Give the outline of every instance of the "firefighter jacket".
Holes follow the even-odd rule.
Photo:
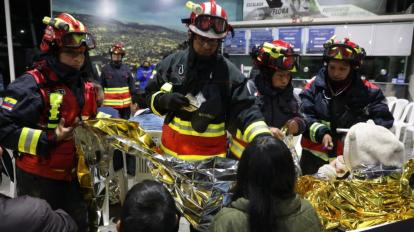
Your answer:
[[[227,145],[226,130],[230,132],[235,140],[245,143],[252,141],[258,135],[271,135],[269,128],[265,123],[259,108],[255,103],[255,97],[250,94],[246,86],[247,79],[240,72],[230,61],[219,55],[207,61],[197,57],[192,49],[187,49],[168,56],[156,67],[156,75],[149,82],[146,89],[149,94],[148,102],[153,112],[158,115],[166,115],[163,127],[161,142],[161,147],[165,153],[186,160],[200,160],[215,156],[225,157],[227,152]],[[194,113],[183,110],[176,112],[164,112],[157,107],[160,96],[169,92],[177,92],[186,95],[190,93],[195,96],[200,94],[206,99]],[[242,151],[231,144],[231,150],[240,157]],[[202,117],[206,114],[210,117]]]
[[[300,96],[302,101],[301,108],[306,121],[306,129],[301,141],[302,148],[309,151],[318,157],[326,161],[339,155],[343,155],[343,146],[342,137],[345,135],[337,133],[337,128],[349,128],[353,125],[359,122],[365,122],[370,119],[376,124],[388,128],[392,127],[394,119],[386,104],[386,100],[381,90],[375,85],[366,80],[362,80],[360,75],[354,71],[351,75],[351,80],[349,85],[335,94],[332,93],[327,82],[327,71],[323,67],[313,80],[306,85]],[[329,134],[333,137],[334,147],[331,151],[325,149],[321,143],[325,134]]]
[[[291,83],[284,89],[277,89],[271,87],[271,79],[266,77],[262,74],[258,74],[254,79],[258,91],[257,95],[260,109],[264,116],[265,121],[268,125],[272,127],[281,128],[290,120],[294,120],[298,125],[299,129],[297,135],[303,133],[305,129],[306,125],[304,120],[299,112],[299,106],[297,101],[293,93],[293,87]]]
[[[119,109],[120,108],[129,108],[131,101],[131,95],[135,93],[134,81],[130,71],[127,65],[121,63],[119,65],[111,63],[104,66],[100,78],[101,84],[104,90],[104,100],[103,105]]]
[[[0,145],[13,150],[20,152],[21,156],[16,161],[16,165],[26,172],[51,179],[70,181],[75,172],[76,162],[74,140],[70,139],[57,142],[55,130],[61,118],[65,119],[65,127],[73,126],[78,118],[84,118],[94,117],[96,113],[96,101],[95,92],[91,83],[82,81],[79,70],[72,70],[65,74],[56,62],[52,62],[48,59],[40,61],[37,67],[29,71],[9,85],[5,93],[6,96],[1,106],[0,113]],[[72,80],[66,83],[61,80]]]

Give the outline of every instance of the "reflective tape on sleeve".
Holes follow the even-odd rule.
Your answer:
[[[18,148],[19,152],[33,154],[31,155],[36,155],[36,151],[38,142],[42,132],[41,130],[32,129],[30,128],[24,127],[21,132],[18,143]]]

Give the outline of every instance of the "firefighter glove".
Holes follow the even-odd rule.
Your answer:
[[[189,105],[189,100],[183,95],[179,93],[165,93],[159,97],[158,104],[160,110],[167,111],[179,111],[181,108]]]

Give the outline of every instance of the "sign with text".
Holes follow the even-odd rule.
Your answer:
[[[324,47],[323,49],[323,44],[330,38],[334,35],[335,31],[335,28],[309,28],[308,39],[307,47],[306,52],[312,54],[319,54],[323,53]]]
[[[224,41],[224,52],[230,54],[246,54],[246,30],[244,29],[235,29],[233,39],[230,34],[230,32],[227,36]]]
[[[251,48],[254,46],[259,46],[263,44],[265,42],[272,42],[273,40],[272,29],[270,28],[261,28],[259,29],[251,29],[251,34],[250,38],[249,51],[251,51]]]
[[[283,40],[289,43],[294,47],[294,51],[299,53],[300,52],[302,51],[302,28],[280,28],[278,29],[279,33],[279,39]]]

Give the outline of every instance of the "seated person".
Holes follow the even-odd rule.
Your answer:
[[[309,202],[299,197],[294,190],[296,178],[294,165],[292,156],[289,150],[283,142],[273,137],[260,137],[248,144],[242,155],[238,168],[237,179],[233,200],[229,206],[222,209],[214,218],[209,228],[211,232],[243,232],[264,231],[268,232],[277,231],[305,231],[309,232],[316,231],[321,231],[321,224],[315,211]]]
[[[0,227],[0,231],[13,231],[17,232],[21,231],[28,232],[52,232],[56,231],[67,232],[74,232],[78,230],[75,222],[67,213],[60,209],[53,211],[49,204],[44,200],[28,196],[21,196],[17,198],[11,198],[0,193],[0,216],[1,220]],[[3,154],[3,150],[0,146],[0,158]],[[0,169],[0,176],[2,174]],[[0,185],[1,183],[1,177],[0,179]],[[0,168],[1,170],[1,163]]]
[[[17,232],[21,231],[28,232],[53,232],[57,231],[66,232],[78,232],[76,224],[73,220],[67,213],[60,209],[54,211],[46,201],[41,199],[28,196],[22,196],[15,198],[10,198],[0,193],[0,216],[1,220],[0,227],[0,231],[12,231]]]
[[[392,171],[401,168],[405,162],[405,157],[404,146],[393,133],[384,127],[375,125],[373,121],[369,121],[366,123],[358,123],[351,127],[345,138],[344,147],[344,156],[339,156],[329,164],[326,164],[319,168],[316,176],[326,179],[335,179],[344,176],[345,173],[358,170],[362,170],[370,175],[364,177],[372,178],[385,174],[384,172]]]
[[[163,118],[160,117],[152,113],[150,109],[149,109],[147,105],[145,96],[142,94],[138,95],[132,95],[130,108],[132,117],[128,120],[133,121],[134,121],[139,123],[140,127],[146,131],[154,130],[161,131],[162,129],[163,122]]]
[[[168,190],[160,183],[150,180],[144,180],[144,181],[135,185],[127,193],[124,204],[122,208],[120,222],[119,220],[116,227],[118,232],[178,232],[179,226],[179,219],[178,212],[176,209],[174,200]]]

